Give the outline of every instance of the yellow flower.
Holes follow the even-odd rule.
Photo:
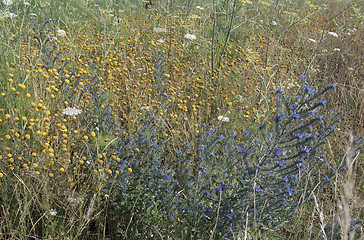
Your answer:
[[[132,169],[130,168],[129,168],[126,170],[130,173],[132,173]]]
[[[22,89],[25,89],[27,87],[23,84],[18,84],[18,87]]]
[[[96,133],[92,131],[91,134],[90,132],[91,137],[95,137],[96,135]]]
[[[3,178],[4,174],[3,176],[3,173],[0,172],[0,179]]]

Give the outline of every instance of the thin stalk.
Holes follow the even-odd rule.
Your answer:
[[[214,60],[215,48],[214,50],[215,44],[214,46],[215,38],[216,22],[216,0],[213,0],[213,28],[212,39],[212,43],[211,60],[211,80],[215,79],[214,78]]]
[[[217,224],[219,217],[220,208],[221,204],[222,195],[222,191],[220,191],[219,202],[217,211],[217,215],[215,223],[214,228],[211,235],[210,236],[210,240],[212,240],[216,230]]]
[[[219,70],[221,68],[220,65],[227,46],[228,41],[229,42],[232,30],[232,26],[234,18],[236,13],[235,9],[236,9],[237,0],[234,0],[232,13],[231,14],[229,26],[228,32],[226,36],[225,42],[222,50],[220,54],[219,63],[218,61],[218,66]],[[216,73],[219,74],[219,71]]]

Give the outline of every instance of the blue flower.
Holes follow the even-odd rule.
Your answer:
[[[280,149],[276,149],[275,155],[278,156],[282,155],[280,154],[282,153],[278,150]]]
[[[302,80],[306,80],[307,79],[306,75],[303,74],[299,76],[299,79]]]

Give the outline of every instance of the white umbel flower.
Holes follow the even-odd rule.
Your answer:
[[[75,193],[74,196],[69,196],[67,199],[67,201],[72,205],[70,206],[74,207],[84,202],[84,198],[83,197],[79,197],[77,193]]]
[[[56,216],[57,215],[57,211],[54,209],[50,209],[49,214],[52,216]]]
[[[2,3],[7,6],[9,6],[13,4],[14,3],[10,0],[2,0]]]
[[[78,109],[74,107],[73,108],[69,107],[66,107],[68,108],[62,110],[62,113],[65,115],[72,116],[76,116],[80,114],[81,114],[82,110]]]
[[[163,39],[159,39],[157,42],[158,45],[160,45],[164,43],[165,41]]]
[[[66,32],[63,30],[60,29],[56,31],[57,35],[57,36],[61,37],[65,37],[66,36]]]
[[[167,29],[158,27],[157,27],[152,30],[156,33],[167,33]]]
[[[334,37],[338,38],[338,34],[334,32],[328,32],[328,34]]]
[[[12,18],[17,17],[17,14],[9,12],[2,12],[4,13],[0,13],[0,17],[7,17]]]
[[[196,9],[203,10],[204,10],[204,8],[200,6],[196,6]]]
[[[196,36],[191,34],[187,34],[183,36],[185,37],[183,38],[190,40],[196,40]]]
[[[308,39],[310,42],[317,43],[317,41],[315,39],[309,38]]]
[[[142,110],[150,111],[152,109],[148,106],[143,106],[139,109]]]
[[[227,117],[220,115],[222,116],[218,116],[217,119],[222,122],[230,122],[230,119]]]

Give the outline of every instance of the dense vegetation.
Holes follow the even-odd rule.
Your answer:
[[[363,1],[215,0],[211,1],[71,0],[19,1],[1,0],[0,5],[0,179],[0,239],[319,239],[363,239],[363,216],[364,187],[362,155],[363,135]]]

